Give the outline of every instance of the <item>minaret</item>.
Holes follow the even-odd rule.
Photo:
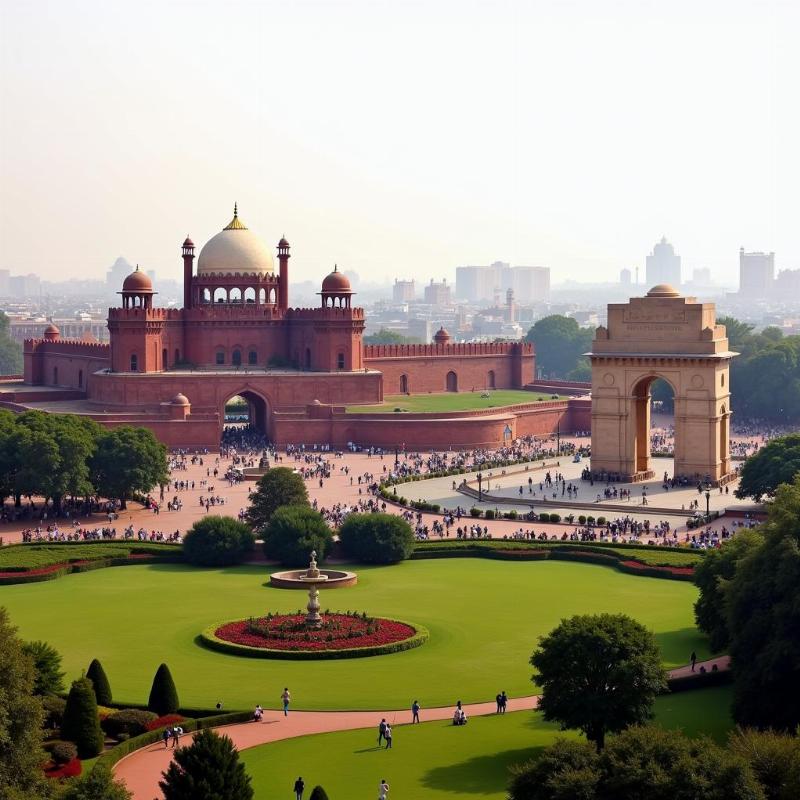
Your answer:
[[[192,308],[192,287],[193,271],[194,249],[194,244],[188,235],[182,246],[182,253],[184,265],[184,273],[183,277],[184,287],[184,309],[188,309]]]
[[[280,283],[279,283],[278,306],[281,309],[288,309],[289,305],[289,276],[288,263],[290,256],[290,246],[285,237],[282,237],[278,244],[279,276]]]

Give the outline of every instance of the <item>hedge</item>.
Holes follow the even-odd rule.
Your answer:
[[[308,651],[255,648],[226,641],[216,637],[216,630],[224,624],[229,624],[232,620],[223,621],[204,629],[198,638],[199,642],[210,649],[229,654],[254,658],[293,660],[327,660],[366,657],[400,652],[418,647],[425,643],[430,635],[426,628],[416,623],[412,623],[402,620],[393,619],[391,621],[398,622],[411,626],[416,630],[415,634],[407,639],[389,644],[360,648],[344,648],[336,650]]]

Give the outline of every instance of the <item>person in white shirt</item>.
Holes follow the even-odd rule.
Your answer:
[[[389,786],[383,778],[380,783],[379,790],[379,796],[378,800],[387,800],[389,790]]]

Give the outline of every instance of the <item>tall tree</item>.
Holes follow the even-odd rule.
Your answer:
[[[251,497],[251,504],[247,513],[248,521],[256,532],[260,533],[265,529],[275,511],[280,507],[286,505],[308,505],[308,493],[302,477],[291,469],[283,467],[275,467],[268,470],[259,480],[255,491]]]
[[[730,632],[734,687],[733,713],[737,722],[743,725],[793,731],[800,723],[800,634],[800,493],[800,476],[791,484],[777,487],[774,501],[768,506],[768,521],[761,526],[765,543],[740,561],[727,589],[728,627]]]
[[[148,701],[148,709],[161,716],[176,713],[179,709],[180,705],[177,690],[169,669],[166,664],[162,663],[155,673]]]
[[[537,321],[525,336],[525,340],[534,344],[536,353],[536,363],[546,376],[565,378],[574,371],[579,369],[586,361],[582,354],[591,349],[594,333],[593,329],[581,329],[574,318],[558,315],[551,315]]]
[[[163,775],[163,780],[158,783],[166,800],[252,800],[254,793],[250,780],[229,737],[219,735],[209,729],[204,729],[196,736],[188,747],[179,748],[175,753],[174,759]]]
[[[78,750],[78,756],[82,759],[95,758],[102,750],[105,736],[101,730],[96,700],[91,681],[85,676],[72,683],[68,697],[61,728],[62,738],[74,742]]]
[[[538,670],[531,679],[543,689],[538,708],[547,720],[559,722],[563,729],[574,728],[581,730],[600,752],[603,747],[606,733],[620,731],[632,725],[641,724],[651,717],[656,694],[666,689],[666,674],[661,665],[660,653],[653,634],[636,621],[623,614],[576,615],[564,621],[540,641],[529,662]]]
[[[24,651],[22,641],[16,636],[16,629],[10,624],[6,609],[0,606],[0,796],[5,800],[26,800],[30,798],[48,798],[52,795],[41,768],[46,758],[42,748],[42,729],[44,714],[40,699],[34,695],[35,675],[33,661]]]
[[[103,496],[119,500],[122,509],[127,508],[127,500],[136,492],[145,494],[153,490],[157,485],[167,483],[169,479],[165,446],[159,442],[149,429],[126,426],[102,431],[97,440],[97,448],[89,463],[96,491]]]
[[[0,311],[0,375],[18,375],[22,373],[23,369],[23,361],[22,348],[20,344],[11,338],[9,331],[10,327],[10,321],[6,314]]]
[[[95,658],[91,662],[87,671],[86,676],[92,683],[94,692],[98,705],[109,706],[113,701],[111,688],[108,678],[100,661]]]
[[[741,479],[735,493],[739,498],[750,497],[759,502],[763,497],[773,497],[780,484],[791,484],[800,472],[800,433],[793,433],[772,440],[765,446],[746,460],[741,472]]]
[[[52,694],[59,694],[64,690],[63,679],[65,673],[61,670],[62,658],[58,651],[45,641],[33,641],[24,643],[24,651],[33,659],[35,675],[34,691],[37,695]]]

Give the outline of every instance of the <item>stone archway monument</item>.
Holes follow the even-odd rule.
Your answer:
[[[730,351],[725,326],[716,324],[715,305],[682,296],[670,285],[657,285],[643,297],[632,298],[628,303],[608,305],[608,325],[597,329],[590,356],[592,371],[591,469],[593,474],[627,482],[646,480],[655,476],[650,461],[650,388],[655,379],[662,378],[673,387],[675,408],[675,452],[674,475],[696,481],[725,482],[730,475],[729,424],[731,413],[729,374],[730,361],[738,354]]]

